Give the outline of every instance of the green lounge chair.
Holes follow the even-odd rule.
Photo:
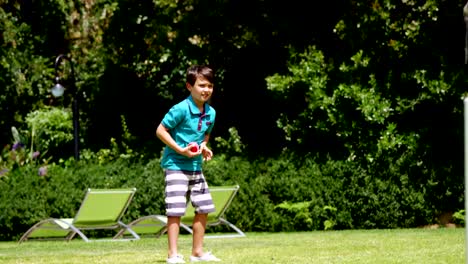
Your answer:
[[[207,227],[221,225],[226,225],[236,232],[235,233],[213,234],[206,233],[204,238],[219,238],[246,237],[245,233],[233,224],[226,220],[225,213],[239,189],[238,185],[234,186],[210,186],[210,192],[216,208],[216,212],[208,214]],[[131,229],[140,235],[149,235],[154,234],[158,237],[165,233],[167,230],[166,223],[167,225],[167,217],[164,215],[150,215],[148,216],[144,216],[133,221],[128,224]],[[195,211],[190,202],[188,202],[186,213],[181,219],[181,227],[192,234],[193,232],[191,228],[194,216],[195,216]],[[114,238],[129,235],[129,232],[121,229]]]
[[[20,238],[19,243],[32,239],[52,239],[63,238],[69,242],[77,233],[86,243],[92,241],[82,231],[87,230],[112,229],[118,230],[121,229],[132,235],[133,239],[126,238],[121,240],[135,240],[141,238],[134,231],[121,221],[123,215],[134,196],[137,188],[130,188],[128,189],[87,189],[84,199],[77,213],[74,218],[51,218],[40,221],[33,226]]]

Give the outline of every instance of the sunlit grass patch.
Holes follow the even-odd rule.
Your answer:
[[[465,247],[464,228],[450,229],[433,229],[360,230],[334,231],[299,232],[295,233],[247,233],[247,237],[243,238],[205,239],[205,250],[210,250],[225,263],[399,263],[465,263]],[[86,243],[78,239],[69,242],[55,241],[51,242],[41,241],[19,244],[15,242],[0,242],[0,263],[134,263],[165,263],[167,251],[166,237],[160,238],[144,238],[138,241],[128,242],[96,242]],[[188,258],[191,247],[191,237],[187,235],[182,235],[179,242],[180,253]]]

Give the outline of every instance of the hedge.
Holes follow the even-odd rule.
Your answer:
[[[293,157],[285,156],[275,159],[260,160],[251,161],[237,157],[229,158],[221,155],[204,165],[204,174],[209,184],[214,186],[238,184],[242,187],[227,213],[227,218],[244,231],[277,232],[316,230],[343,229],[397,228],[422,226],[436,221],[437,212],[443,211],[443,208],[435,208],[426,189],[415,186],[409,181],[403,181],[396,175],[386,178],[369,175],[366,170],[349,161],[330,161],[318,164],[314,159],[305,159],[299,163]],[[88,161],[80,161],[67,166],[54,164],[48,166],[47,175],[38,176],[38,166],[30,165],[16,168],[0,179],[0,240],[16,240],[30,227],[39,220],[50,217],[62,218],[74,216],[83,198],[86,188],[106,188],[137,187],[137,192],[123,219],[125,223],[144,215],[164,213],[164,176],[158,160],[140,161],[120,159],[104,164],[99,164]],[[463,207],[463,200],[456,206]]]

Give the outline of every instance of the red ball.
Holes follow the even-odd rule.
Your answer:
[[[199,148],[198,144],[194,142],[190,143],[189,146],[191,146],[190,151],[193,152],[198,152]]]

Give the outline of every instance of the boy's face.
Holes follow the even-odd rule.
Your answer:
[[[203,77],[198,77],[196,80],[194,85],[192,86],[188,83],[186,84],[187,88],[191,93],[191,95],[194,100],[197,104],[201,105],[208,101],[210,98],[212,94],[213,90],[213,84],[207,80]]]

